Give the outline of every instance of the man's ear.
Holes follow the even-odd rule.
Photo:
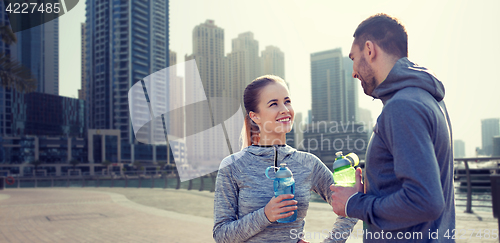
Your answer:
[[[260,117],[255,112],[251,111],[249,113],[250,120],[251,118],[256,124],[260,124]]]
[[[366,53],[364,53],[367,58],[368,62],[372,62],[375,60],[377,53],[378,55],[375,44],[372,41],[368,40],[365,43],[364,52]]]

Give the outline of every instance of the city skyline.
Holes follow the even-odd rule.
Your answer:
[[[481,127],[480,120],[500,116],[499,112],[493,112],[488,108],[488,104],[499,103],[500,97],[495,94],[495,78],[479,78],[476,74],[484,70],[495,70],[495,54],[500,54],[500,49],[493,41],[500,33],[496,27],[500,20],[493,10],[499,7],[497,2],[477,3],[470,1],[450,2],[429,2],[434,8],[428,9],[425,4],[408,2],[387,1],[366,7],[362,4],[344,3],[340,5],[324,1],[310,3],[275,1],[271,2],[255,1],[253,5],[243,6],[235,2],[221,1],[216,4],[197,1],[170,1],[171,42],[170,49],[180,56],[190,53],[191,42],[190,35],[192,28],[208,19],[214,19],[226,32],[224,41],[228,42],[240,33],[252,31],[262,47],[270,45],[278,46],[286,55],[286,75],[292,94],[300,92],[299,96],[294,97],[296,110],[306,115],[311,103],[310,91],[310,71],[308,65],[310,53],[340,47],[344,53],[348,53],[352,40],[352,34],[357,25],[368,16],[380,12],[385,12],[400,18],[406,26],[409,34],[409,49],[410,59],[433,70],[444,83],[447,92],[445,98],[451,118],[455,138],[466,141],[466,156],[473,156],[476,147],[481,147]],[[69,61],[65,55],[79,56],[79,28],[82,13],[78,8],[84,9],[85,4],[81,3],[73,10],[61,18],[60,44],[61,52],[61,95],[77,97],[77,89],[66,91],[66,86],[79,86],[79,78],[77,61]],[[358,89],[359,106],[371,111],[372,119],[376,119],[382,108],[382,103],[365,95]],[[267,18],[255,18],[255,12],[262,12]],[[215,7],[222,5],[229,7],[233,11],[227,11]],[[476,38],[484,33],[492,33],[486,38]],[[72,48],[70,42],[72,36],[77,39]],[[226,46],[225,54],[229,52],[230,47]],[[468,85],[472,83],[481,85]]]

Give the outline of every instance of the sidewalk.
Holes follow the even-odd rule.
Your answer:
[[[69,189],[39,189],[11,189],[0,191],[0,215],[0,242],[180,242],[212,242],[212,227],[213,223],[212,219],[176,213],[141,205],[129,200],[124,196],[118,194]]]
[[[168,189],[104,188],[74,188],[32,189],[9,189],[0,191],[0,242],[214,242],[212,238],[213,214],[213,193],[207,192]],[[498,238],[494,241],[491,234],[492,230],[498,230],[497,219],[492,218],[492,213],[482,212],[467,214],[457,210],[456,225],[456,237],[466,238],[455,242],[499,242]],[[312,242],[320,242],[327,231],[331,229],[336,216],[328,204],[311,202],[306,219],[306,239]],[[361,238],[354,235],[346,242],[353,243],[362,242]],[[360,221],[354,229],[353,234],[363,228]],[[484,239],[484,230],[490,230],[490,239]],[[479,238],[478,231],[481,230],[483,236]]]

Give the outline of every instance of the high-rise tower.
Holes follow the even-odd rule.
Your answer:
[[[136,153],[143,153],[145,158],[156,150],[148,148],[143,150],[137,148],[144,146],[136,142],[129,115],[146,111],[148,106],[134,106],[129,110],[128,94],[130,87],[150,75],[169,66],[169,0],[153,0],[149,1],[139,0],[113,1],[109,0],[86,0],[85,47],[86,51],[85,55],[86,97],[88,120],[88,129],[120,129],[123,159],[142,158]],[[169,87],[167,82],[168,78],[158,75],[158,80],[151,80],[148,84],[148,101],[155,104],[154,112],[164,114],[168,109],[168,100],[167,96]],[[164,136],[163,126],[154,126],[141,132],[155,141],[155,136]]]
[[[201,89],[185,86],[185,100],[187,105],[203,100],[218,97],[230,97],[232,84],[227,82],[227,60],[224,54],[224,29],[216,26],[213,20],[206,20],[206,22],[196,26],[193,30],[193,52],[190,56],[185,55],[185,61],[191,60],[195,60],[203,88]],[[186,141],[188,161],[205,161],[204,164],[214,162],[219,159],[220,155],[226,153],[228,147],[219,145],[215,138],[220,137],[223,133],[220,131],[209,129],[197,138],[192,138],[188,137]],[[205,131],[204,124],[199,123],[192,121],[203,121],[215,127],[212,111],[214,107],[199,107],[190,111],[186,110],[186,116],[192,120],[186,120],[186,131],[188,128],[194,131]],[[186,85],[197,79],[196,74],[191,68],[186,68],[185,78],[186,78]]]
[[[0,137],[13,133],[12,124],[12,110],[11,112],[12,107],[14,91],[11,89],[7,89],[0,86]],[[9,25],[9,18],[7,12],[4,11],[4,4],[3,0],[0,0],[0,26]],[[10,55],[11,53],[12,46],[8,45],[2,41],[0,41],[0,53],[3,53],[5,55]]]
[[[347,91],[345,79],[345,72],[343,68],[343,56],[340,48],[335,49],[311,54],[311,68],[312,102],[312,110],[313,122],[320,121],[329,121],[344,122],[348,120],[346,99]]]
[[[38,26],[27,29],[16,33],[17,43],[12,46],[12,56],[30,70],[37,82],[37,87],[36,92],[44,93],[48,94],[59,95],[59,19],[57,18]]]
[[[131,86],[145,77],[153,73],[169,66],[168,49],[169,42],[168,29],[168,0],[143,1],[139,0],[120,1],[100,0],[87,0],[86,27],[85,31],[86,41],[86,63],[85,72],[87,83],[87,92],[89,108],[89,127],[96,129],[120,129],[122,139],[130,142],[134,141],[132,128],[130,124],[127,95],[128,91]]]
[[[229,76],[228,81],[232,89],[230,96],[243,101],[243,92],[246,86],[253,80],[261,75],[260,69],[261,71],[258,41],[255,40],[252,32],[246,32],[239,35],[232,40],[232,51],[228,55],[228,72]]]
[[[85,28],[85,23],[81,23],[81,87],[78,91],[78,98],[81,99],[85,100],[86,88],[86,83],[85,68],[87,64],[86,63],[86,44],[85,40],[86,40],[85,32],[86,26]]]
[[[286,80],[285,77],[285,63],[284,54],[278,47],[274,46],[267,46],[266,49],[261,52],[261,67],[262,73],[260,74],[265,75],[270,74],[278,76]]]
[[[343,65],[345,81],[345,90],[344,101],[346,105],[346,121],[360,121],[359,116],[358,95],[358,91],[359,83],[352,77],[353,67],[353,61],[348,57],[343,57]]]
[[[498,118],[492,118],[490,119],[485,119],[481,120],[482,140],[482,151],[484,155],[491,155],[493,152],[493,138],[496,136],[500,135],[500,119]]]

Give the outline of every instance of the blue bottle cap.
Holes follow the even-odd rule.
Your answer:
[[[279,170],[276,173],[276,178],[285,178],[292,177],[293,175],[291,171],[286,167],[286,163],[281,163],[280,166],[281,166]]]

